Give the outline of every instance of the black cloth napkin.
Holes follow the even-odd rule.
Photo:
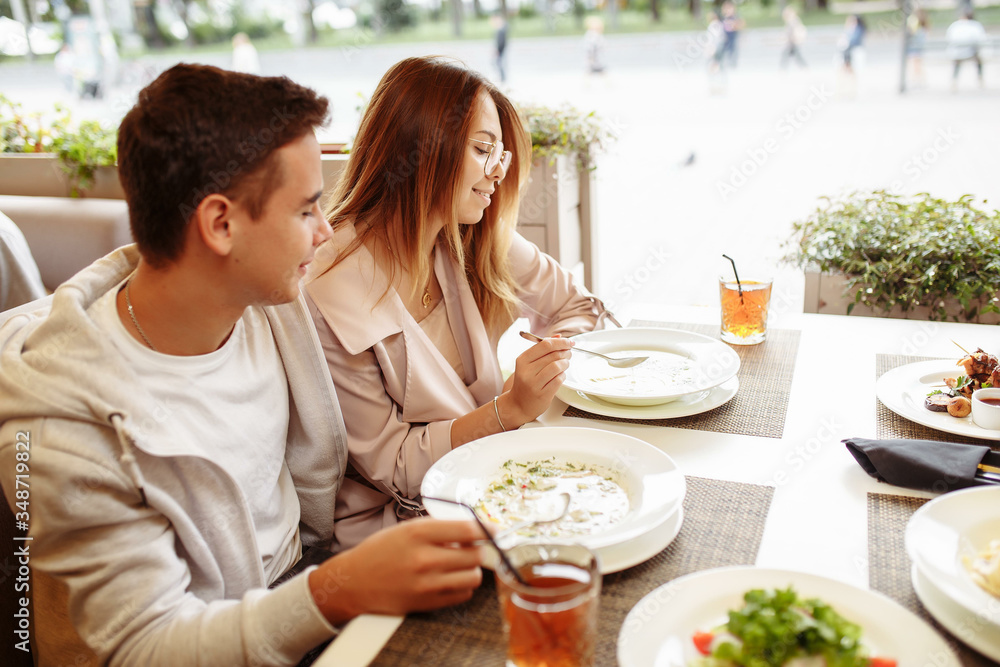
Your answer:
[[[882,481],[899,486],[942,493],[947,491],[998,482],[977,476],[978,464],[985,463],[1000,467],[1000,454],[991,451],[988,446],[921,440],[905,440],[901,439],[875,440],[860,438],[850,438],[843,441],[853,456],[868,474]]]

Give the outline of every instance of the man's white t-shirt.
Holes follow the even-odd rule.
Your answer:
[[[141,381],[163,407],[167,419],[177,416],[173,428],[185,435],[191,448],[221,467],[241,489],[251,513],[267,582],[273,581],[301,558],[299,531],[300,507],[284,456],[289,422],[288,382],[266,317],[260,309],[248,308],[225,343],[213,353],[195,356],[176,356],[157,353],[130,336],[116,310],[116,297],[124,282],[93,303],[88,313],[125,357]],[[220,521],[229,515],[220,508]]]
[[[948,55],[954,60],[961,60],[974,58],[985,44],[987,35],[983,26],[979,21],[962,18],[952,23],[947,30],[946,37],[948,44]]]

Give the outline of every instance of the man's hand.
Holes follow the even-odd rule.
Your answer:
[[[309,585],[317,604],[331,624],[337,625],[363,613],[389,614],[396,615],[439,608],[468,600],[482,581],[482,559],[479,548],[474,542],[483,538],[482,529],[474,521],[447,521],[422,518],[405,522],[383,530],[366,539],[354,548],[330,558],[309,575]]]

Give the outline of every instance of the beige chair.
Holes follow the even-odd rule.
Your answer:
[[[36,262],[45,288],[52,290],[97,259],[132,241],[129,225],[127,204],[122,200],[0,195],[0,210],[12,220],[21,231]]]
[[[30,654],[19,650],[8,651],[8,660],[2,664],[12,667],[96,667],[99,663],[96,656],[79,636],[69,620],[67,587],[50,576],[32,569],[29,576]],[[5,579],[0,569],[0,579],[4,588],[0,597],[0,615],[11,620],[19,608],[19,597],[12,594],[14,577],[19,575],[20,564],[12,560],[11,579]],[[18,545],[15,537],[24,537],[24,532],[15,530],[15,518],[0,488],[0,543]],[[8,320],[21,314],[43,312],[51,306],[52,295],[0,312],[0,326]],[[16,636],[15,641],[19,643],[23,640]]]
[[[45,296],[46,292],[39,270],[23,234],[11,219],[0,212],[0,312],[12,308]]]

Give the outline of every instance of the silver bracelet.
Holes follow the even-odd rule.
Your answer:
[[[498,406],[498,396],[495,396],[492,402],[497,420],[503,432],[507,431],[500,417]]]

